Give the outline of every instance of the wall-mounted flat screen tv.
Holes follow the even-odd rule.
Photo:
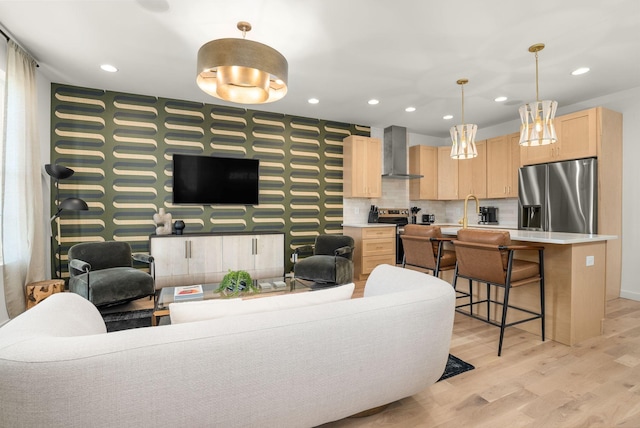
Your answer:
[[[224,204],[257,205],[259,201],[259,160],[254,159],[230,158],[220,157],[173,154],[173,204],[200,204],[205,205]]]

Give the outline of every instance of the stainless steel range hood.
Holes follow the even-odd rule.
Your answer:
[[[391,126],[384,129],[383,152],[383,177],[402,179],[422,178],[422,175],[413,174],[409,174],[408,169],[408,152],[407,131],[405,127],[395,126]]]

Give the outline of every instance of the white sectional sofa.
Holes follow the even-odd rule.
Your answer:
[[[309,427],[336,420],[413,395],[437,381],[444,369],[448,355],[454,315],[455,296],[450,284],[432,276],[383,264],[376,268],[367,281],[364,297],[305,307],[180,324],[136,329],[107,333],[101,316],[90,302],[73,293],[57,293],[0,328],[0,425],[4,427],[266,427]]]

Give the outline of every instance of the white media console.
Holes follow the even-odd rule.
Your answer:
[[[254,279],[282,276],[284,272],[284,233],[233,233],[215,234],[155,235],[150,236],[150,253],[154,258],[154,265],[156,281],[156,288],[204,283],[212,283],[219,282],[229,270],[246,270]]]

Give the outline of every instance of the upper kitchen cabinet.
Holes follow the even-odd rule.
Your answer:
[[[437,147],[421,145],[418,145],[409,147],[409,174],[416,174],[424,176],[419,179],[410,179],[410,200],[436,200],[438,196],[438,151]]]
[[[506,135],[489,139],[486,141],[487,147],[487,198],[514,198],[518,196],[518,170],[520,166],[520,157],[519,132],[514,134]]]
[[[382,147],[380,139],[353,135],[343,139],[343,197],[355,197],[374,198],[382,196]]]
[[[486,141],[477,141],[476,146],[478,154],[476,158],[453,161],[458,163],[458,198],[464,198],[471,193],[479,198],[487,198],[487,148]]]
[[[595,157],[597,153],[597,108],[577,112],[555,118],[554,123],[558,139],[557,143],[544,146],[526,147],[521,147],[521,156],[522,164],[526,165],[591,157]]]
[[[458,169],[460,161],[450,158],[451,146],[441,146],[437,147],[438,155],[438,167],[437,192],[438,200],[458,200]]]

